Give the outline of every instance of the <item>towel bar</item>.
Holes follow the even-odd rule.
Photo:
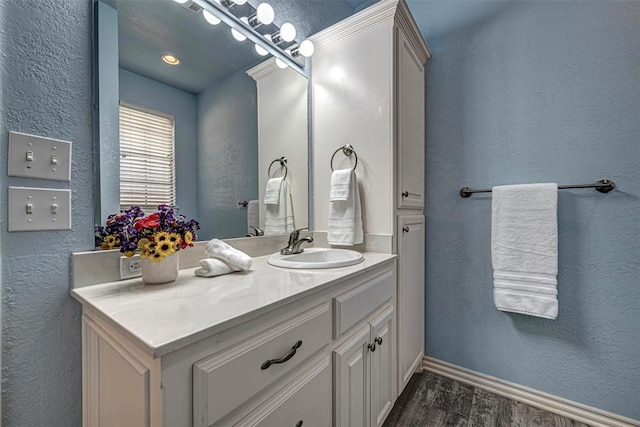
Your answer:
[[[607,193],[611,191],[615,188],[615,184],[612,180],[604,179],[592,184],[568,185],[559,185],[557,189],[565,189],[588,188],[595,188],[599,192],[603,193]],[[468,187],[461,188],[459,193],[461,197],[466,198],[470,197],[474,193],[485,193],[492,192],[492,189],[471,189]]]
[[[335,151],[332,156],[330,162],[331,171],[333,172],[334,171],[333,164],[333,160],[336,154],[341,150],[343,151],[344,155],[349,156],[352,154],[356,155],[355,156],[355,163],[353,169],[354,170],[356,169],[358,161],[358,157],[356,152],[354,148],[350,144],[346,144]]]
[[[287,160],[288,159],[284,156],[281,157],[276,159],[271,162],[268,169],[268,177],[271,178],[271,176],[270,172],[271,168],[274,163],[279,162],[282,168],[283,166],[285,170],[285,174],[282,178],[286,178],[288,173]]]

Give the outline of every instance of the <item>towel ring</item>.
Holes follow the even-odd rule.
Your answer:
[[[356,169],[358,161],[358,157],[356,152],[353,147],[349,144],[346,144],[335,151],[332,156],[330,162],[331,171],[333,172],[334,171],[333,164],[333,160],[336,154],[341,150],[342,150],[345,156],[351,156],[353,153],[355,156],[355,163],[353,169],[354,170]]]
[[[270,175],[271,167],[272,167],[274,163],[279,162],[282,168],[283,166],[285,170],[285,173],[283,177],[283,179],[287,177],[288,171],[287,162],[287,158],[284,156],[280,157],[282,158],[278,158],[272,161],[269,166],[268,171],[268,177],[271,178],[271,173]]]

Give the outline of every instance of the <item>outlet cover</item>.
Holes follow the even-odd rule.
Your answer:
[[[62,181],[71,181],[71,142],[9,131],[8,175],[13,176]]]
[[[8,231],[12,232],[21,231],[34,231],[71,230],[71,191],[67,189],[52,189],[21,187],[9,187],[9,194]]]
[[[120,278],[125,279],[137,277],[141,277],[141,259],[140,255],[135,255],[131,257],[120,256]]]

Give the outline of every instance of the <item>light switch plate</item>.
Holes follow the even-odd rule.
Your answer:
[[[8,232],[21,231],[71,230],[71,191],[64,189],[51,189],[20,187],[9,187],[9,193]]]
[[[8,175],[13,176],[62,181],[70,181],[71,175],[71,142],[15,132],[9,132]]]

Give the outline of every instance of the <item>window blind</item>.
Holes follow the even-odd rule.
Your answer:
[[[175,168],[174,131],[175,127],[173,118],[141,110],[129,105],[121,104],[119,108],[120,150],[120,202],[121,208],[127,208],[134,204],[149,209],[156,209],[159,204],[175,205]]]

